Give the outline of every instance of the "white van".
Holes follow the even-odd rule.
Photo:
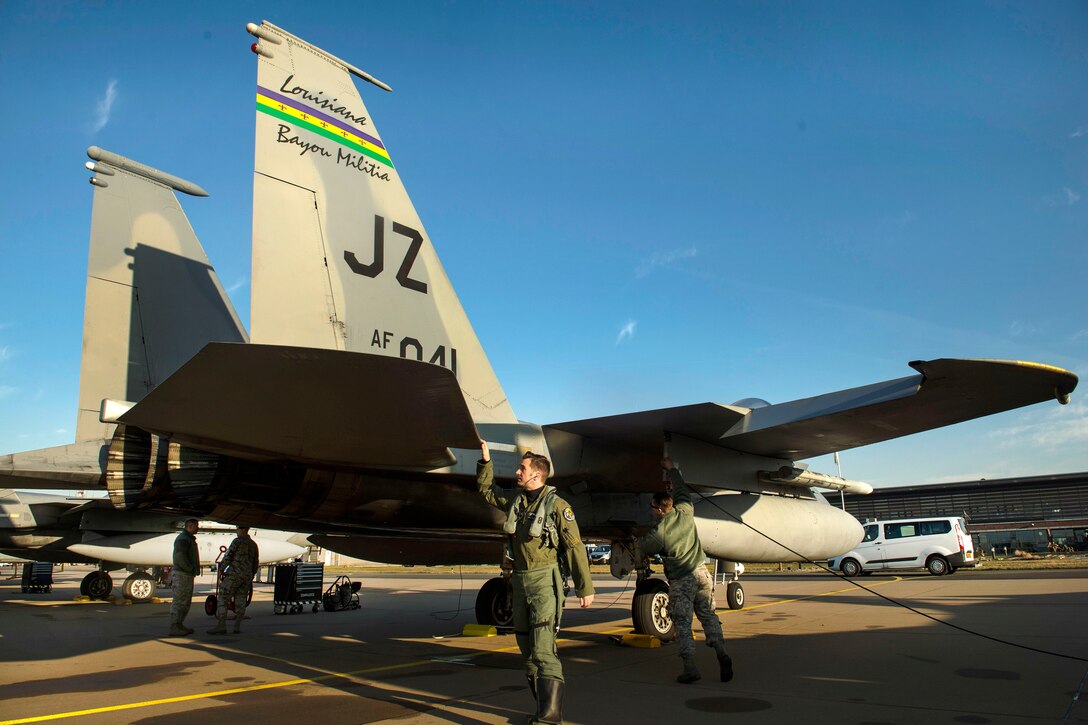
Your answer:
[[[864,523],[865,539],[856,548],[842,555],[828,560],[828,567],[850,577],[877,571],[926,568],[933,576],[950,574],[960,567],[976,567],[972,541],[962,517],[940,517],[936,518],[917,518],[870,522]]]

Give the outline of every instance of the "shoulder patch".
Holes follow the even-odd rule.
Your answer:
[[[574,521],[575,517],[571,507],[567,506],[569,507],[564,508],[562,512],[563,517],[568,521]]]

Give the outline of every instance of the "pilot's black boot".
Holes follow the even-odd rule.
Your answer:
[[[690,684],[702,678],[696,666],[693,655],[683,656],[684,671],[676,678],[678,682],[684,684]]]
[[[535,717],[530,718],[529,723],[554,724],[562,723],[562,704],[564,683],[559,680],[541,677],[537,679],[538,708]]]
[[[724,642],[720,640],[713,643],[713,647],[716,653],[719,664],[720,672],[720,682],[730,682],[733,678],[733,669],[731,657],[726,652]]]

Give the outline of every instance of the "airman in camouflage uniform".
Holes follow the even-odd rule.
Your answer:
[[[586,549],[582,543],[573,511],[567,502],[556,495],[554,487],[544,486],[551,468],[547,457],[530,453],[525,454],[515,474],[515,480],[521,491],[509,492],[494,482],[494,471],[487,444],[481,440],[482,459],[477,466],[477,480],[479,493],[492,505],[504,511],[508,517],[504,529],[509,538],[509,549],[514,565],[511,581],[513,592],[513,624],[517,643],[524,658],[531,691],[537,701],[537,713],[529,718],[530,723],[562,723],[562,700],[564,681],[556,643],[564,594],[564,582],[560,570],[560,556],[573,577],[576,593],[583,608],[592,604],[594,592]]]
[[[190,609],[193,590],[194,578],[199,572],[200,565],[199,554],[195,536],[198,530],[199,524],[198,519],[192,518],[185,521],[183,529],[175,539],[172,558],[173,572],[173,599],[171,604],[169,636],[184,636],[192,634],[194,630],[184,625],[184,620]]]
[[[679,653],[684,665],[683,671],[676,680],[687,685],[701,678],[695,662],[695,649],[691,626],[694,612],[701,622],[708,644],[714,648],[719,662],[721,682],[728,682],[733,678],[732,660],[726,652],[721,624],[714,610],[713,584],[705,565],[705,556],[694,522],[694,509],[691,497],[680,472],[668,457],[661,462],[668,475],[674,494],[655,493],[651,506],[659,520],[655,528],[639,540],[638,544],[644,554],[650,555],[659,553],[663,556],[666,576],[669,582],[669,613],[676,629]]]
[[[226,620],[229,602],[233,599],[235,615],[233,633],[240,633],[246,607],[246,601],[252,586],[252,581],[259,568],[259,553],[257,545],[249,535],[249,526],[237,526],[237,538],[232,543],[222,558],[219,565],[222,573],[217,611],[218,624],[207,632],[210,634],[226,634]]]

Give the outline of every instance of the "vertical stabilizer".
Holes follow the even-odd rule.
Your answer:
[[[245,342],[246,333],[175,196],[173,189],[196,195],[206,195],[199,186],[92,146],[87,153],[96,162],[87,165],[96,174],[90,181],[95,187],[91,226],[76,441],[109,438],[113,426],[99,422],[99,408],[105,398],[137,402],[211,341]]]
[[[474,420],[479,423],[514,423],[516,418],[453,289],[388,152],[350,76],[354,75],[388,90],[380,81],[267,22],[247,29],[261,40],[253,48],[258,57],[254,197],[251,326],[253,342],[337,349],[413,359],[445,366],[455,373]]]

